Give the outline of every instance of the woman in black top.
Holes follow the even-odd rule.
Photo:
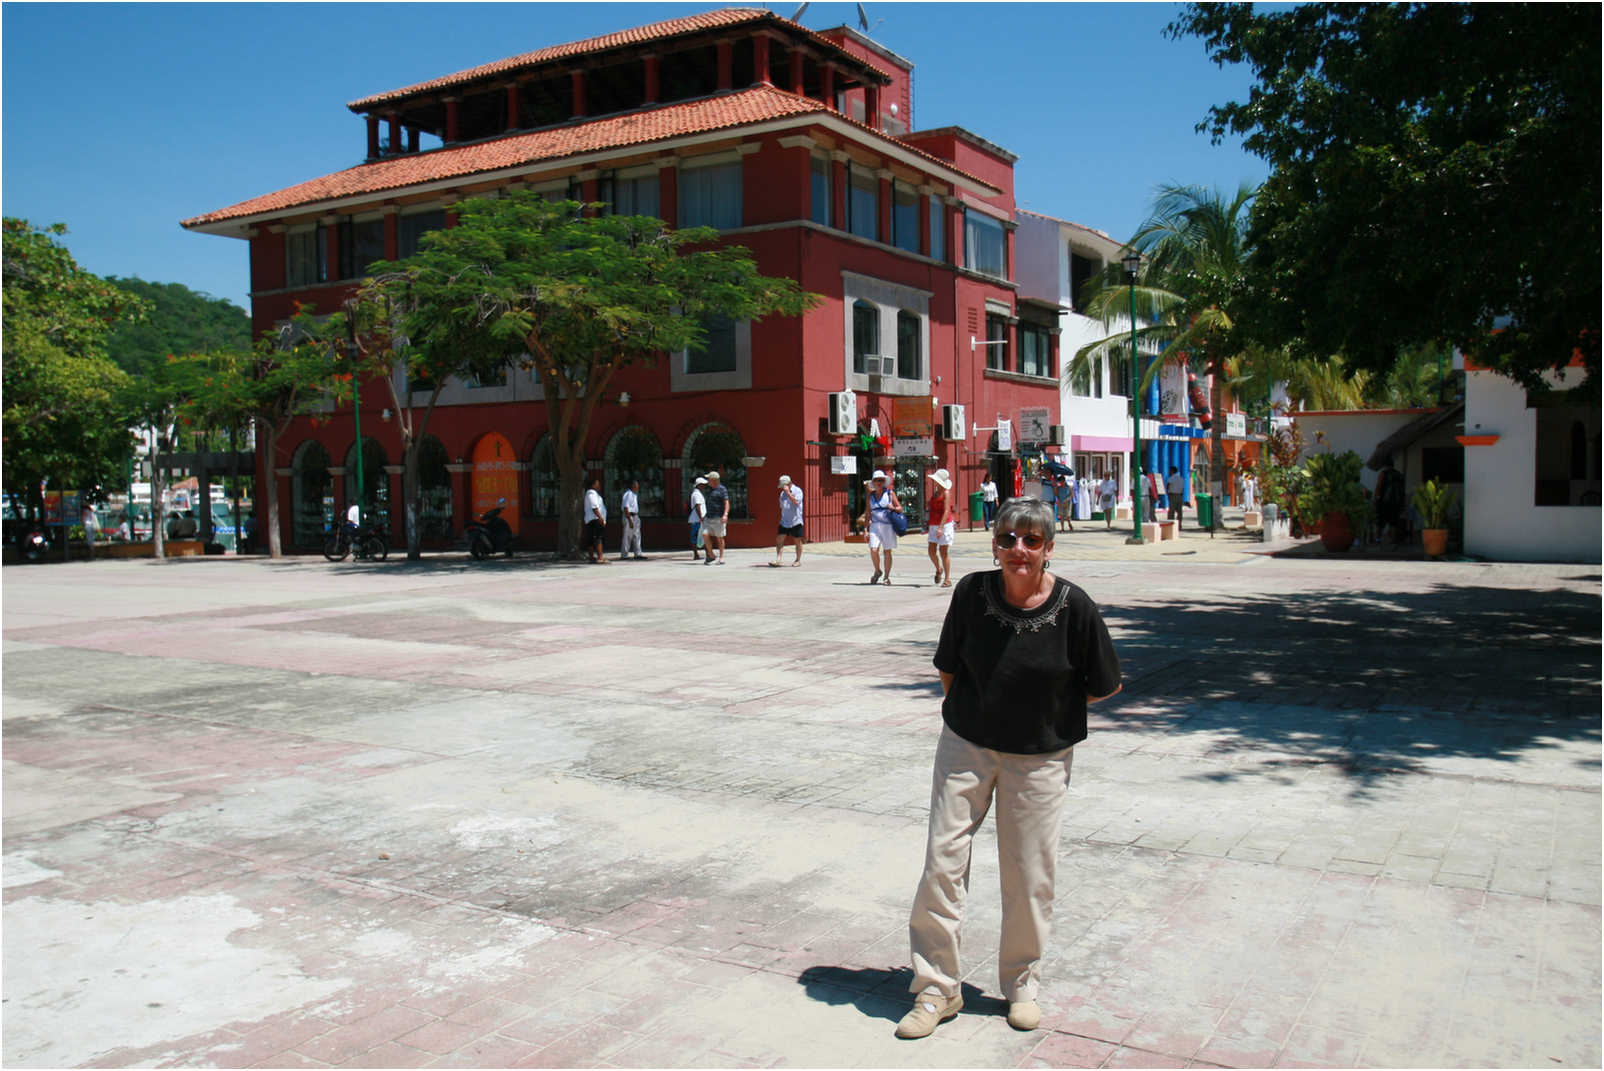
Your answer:
[[[999,973],[1010,1025],[1026,1031],[1039,1026],[1039,968],[1050,926],[1058,839],[1074,746],[1087,736],[1087,705],[1120,691],[1119,661],[1096,605],[1079,587],[1048,572],[1055,522],[1052,508],[1040,500],[1015,498],[1000,507],[993,526],[996,571],[966,575],[955,588],[934,660],[944,690],[943,727],[936,754],[926,861],[909,922],[915,1006],[896,1027],[899,1038],[922,1038],[961,1010],[958,957],[959,929],[969,876],[972,841],[995,797],[1002,907]]]

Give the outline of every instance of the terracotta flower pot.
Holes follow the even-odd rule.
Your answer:
[[[1340,553],[1349,551],[1354,541],[1354,532],[1346,512],[1334,511],[1322,515],[1319,528],[1321,541],[1327,551]]]
[[[1436,529],[1423,529],[1421,533],[1424,552],[1429,557],[1442,557],[1446,552],[1449,533],[1444,527]]]

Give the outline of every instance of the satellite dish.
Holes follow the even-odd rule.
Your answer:
[[[802,3],[790,17],[790,21],[794,22],[798,22],[803,14],[810,5],[810,0]]]

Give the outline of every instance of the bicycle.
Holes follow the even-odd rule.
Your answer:
[[[389,546],[387,536],[382,528],[376,525],[368,525],[358,530],[354,537],[350,526],[341,524],[326,534],[323,546],[323,555],[331,562],[340,562],[349,554],[356,560],[384,561],[387,557]]]

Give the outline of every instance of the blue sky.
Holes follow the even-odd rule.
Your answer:
[[[7,216],[68,224],[67,244],[83,267],[98,273],[180,283],[248,307],[247,247],[242,241],[185,232],[178,221],[358,163],[366,151],[365,125],[344,106],[352,100],[526,51],[721,6],[671,3],[57,4],[6,3],[0,11],[4,106],[0,116],[0,205]],[[1193,130],[1211,104],[1245,98],[1250,80],[1245,70],[1215,68],[1196,39],[1170,40],[1162,34],[1179,6],[1153,3],[894,3],[866,2],[874,40],[914,63],[914,124],[920,128],[960,125],[1018,155],[1015,191],[1019,206],[1128,238],[1147,215],[1156,186],[1174,181],[1234,191],[1241,182],[1262,182],[1267,167],[1232,143],[1217,146]],[[811,3],[800,22],[813,30],[857,22],[855,3]],[[788,17],[801,0],[768,6]]]

